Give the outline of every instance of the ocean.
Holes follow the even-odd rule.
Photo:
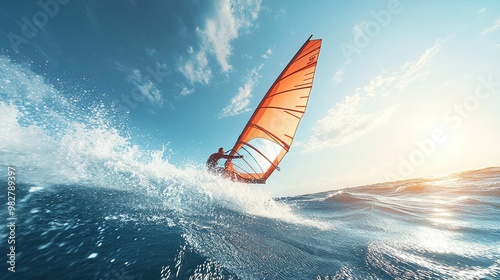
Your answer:
[[[324,279],[500,279],[500,167],[494,167],[442,176],[377,184],[291,197],[274,198],[267,188],[238,184],[207,174],[202,166],[191,165],[177,166],[168,161],[166,150],[149,150],[135,144],[113,108],[95,99],[89,101],[82,92],[63,95],[41,77],[0,56],[0,129],[0,190],[1,211],[0,244],[2,259],[0,279]]]
[[[158,191],[147,191],[136,186],[120,189],[88,184],[57,184],[41,187],[36,184],[18,183],[15,190],[15,272],[8,271],[8,227],[2,227],[0,233],[3,251],[2,279],[496,279],[500,278],[500,168],[488,168],[437,178],[418,179],[365,186],[307,195],[274,199],[262,191],[253,192],[251,187],[236,186],[219,181],[194,183],[184,182],[157,183]],[[1,201],[7,201],[7,191],[0,192]],[[2,220],[7,224],[8,212],[2,210]]]

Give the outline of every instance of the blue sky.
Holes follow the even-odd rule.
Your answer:
[[[8,1],[0,4],[0,53],[14,63],[25,65],[63,93],[81,94],[80,102],[97,100],[112,108],[117,122],[124,120],[133,142],[147,149],[169,148],[168,159],[177,166],[203,165],[207,157],[219,147],[231,148],[253,110],[274,80],[309,35],[324,39],[309,105],[298,131],[292,149],[282,162],[281,171],[274,174],[265,186],[278,196],[307,193],[398,179],[440,175],[458,171],[499,165],[500,115],[500,4],[496,1],[291,1],[224,0],[214,1],[109,1],[44,0],[40,1]]]

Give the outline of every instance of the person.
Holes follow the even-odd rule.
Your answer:
[[[221,158],[228,159],[239,158],[243,158],[243,156],[232,156],[224,154],[224,150],[221,146],[218,151],[217,153],[213,153],[208,159],[206,163],[207,168],[209,172],[214,173],[219,173],[224,174],[224,168],[217,168],[218,162]]]
[[[208,159],[206,163],[208,171],[214,174],[218,174],[224,176],[222,177],[228,178],[234,181],[245,183],[253,183],[264,184],[266,180],[264,179],[245,178],[235,173],[228,170],[224,167],[217,167],[218,161],[222,158],[226,159],[243,158],[243,155],[234,156],[226,155],[222,146],[218,151],[218,152],[211,155]]]

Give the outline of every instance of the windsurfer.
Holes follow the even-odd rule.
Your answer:
[[[225,168],[221,167],[217,167],[218,163],[218,162],[221,158],[228,159],[239,158],[243,158],[243,156],[234,156],[226,155],[224,152],[224,148],[220,147],[217,153],[213,153],[208,159],[206,163],[207,168],[210,173],[219,174],[224,174],[225,172]]]
[[[218,151],[218,152],[211,155],[206,162],[207,168],[210,173],[217,174],[230,179],[233,181],[236,181],[244,183],[259,183],[261,184],[265,183],[265,179],[244,178],[236,173],[226,169],[226,167],[217,167],[218,162],[221,158],[228,159],[243,158],[243,155],[234,156],[226,155],[222,146]]]
[[[321,46],[322,40],[309,37],[283,70],[264,96],[240,134],[229,155],[224,155],[223,150],[218,153],[211,155],[207,162],[207,167],[211,173],[215,173],[227,179],[238,182],[254,184],[264,184],[274,171],[279,169],[278,165],[289,150],[293,140],[300,121],[305,112],[311,91]],[[218,167],[217,163],[222,157],[227,159],[223,167]],[[245,154],[245,160],[233,160],[233,156]]]

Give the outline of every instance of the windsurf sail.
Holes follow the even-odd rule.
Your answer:
[[[311,40],[311,35],[280,74],[261,101],[243,130],[230,153],[230,156],[244,155],[242,159],[228,159],[225,164],[226,171],[232,174],[236,180],[252,183],[264,183],[275,170],[279,170],[278,165],[289,150],[293,141],[299,123],[306,109],[314,77],[322,41],[318,39]]]

